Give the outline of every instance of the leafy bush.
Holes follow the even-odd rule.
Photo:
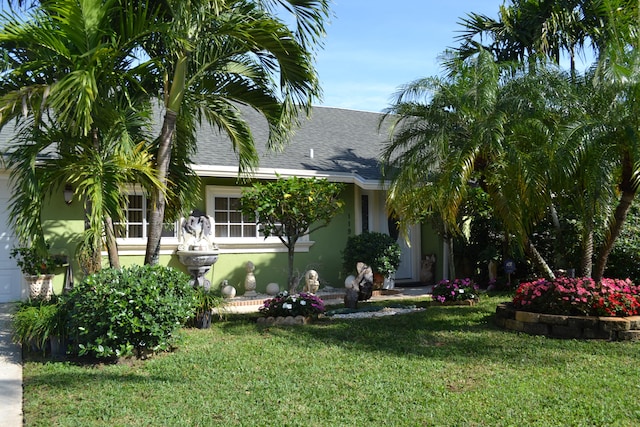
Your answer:
[[[464,278],[466,279],[443,280],[437,283],[433,288],[432,295],[435,300],[439,302],[460,301],[473,299],[474,300],[478,299],[478,286],[470,278]]]
[[[401,250],[397,241],[387,234],[376,232],[366,232],[359,235],[350,236],[343,252],[343,268],[345,273],[349,274],[355,272],[357,263],[362,262],[369,266],[374,273],[380,273],[386,276],[394,273],[400,264]]]
[[[259,312],[266,316],[271,316],[275,317],[282,316],[316,316],[319,314],[324,313],[325,309],[323,301],[318,297],[312,294],[306,293],[302,293],[291,295],[285,290],[271,299],[267,299],[259,309]]]
[[[599,284],[590,278],[567,278],[563,277],[550,281],[544,279],[523,283],[519,286],[513,299],[513,305],[517,308],[529,311],[553,314],[603,316],[630,316],[640,314],[640,287],[627,280],[604,278]]]
[[[127,356],[134,353],[138,357],[149,351],[160,351],[169,349],[174,341],[176,332],[194,313],[194,290],[189,284],[189,277],[181,272],[165,266],[130,266],[121,270],[105,269],[86,278],[69,293],[67,300],[69,311],[70,328],[81,355],[89,354],[98,357]]]
[[[25,275],[39,275],[50,274],[54,272],[56,268],[62,265],[61,259],[48,253],[49,245],[47,242],[46,247],[42,248],[35,246],[13,248],[10,252],[10,257],[15,259],[18,266]]]

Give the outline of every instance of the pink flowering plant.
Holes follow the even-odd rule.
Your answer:
[[[477,300],[478,298],[478,286],[471,278],[465,278],[464,279],[442,280],[435,285],[432,291],[433,299],[442,303],[450,301]]]
[[[619,317],[640,315],[640,287],[628,280],[604,278],[599,284],[590,278],[571,278],[561,277],[551,281],[543,279],[522,283],[518,288],[512,302],[515,308],[533,312],[554,314]]]
[[[273,298],[265,300],[259,310],[259,312],[268,317],[289,316],[300,316],[311,317],[316,316],[325,312],[325,308],[322,299],[312,294],[303,292],[298,294],[289,294],[286,290],[278,294]]]

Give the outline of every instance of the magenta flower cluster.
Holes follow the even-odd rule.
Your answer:
[[[443,280],[437,283],[432,290],[433,299],[441,303],[449,301],[457,301],[473,299],[478,299],[478,287],[472,279],[468,278],[463,279]]]
[[[325,312],[324,302],[317,296],[313,294],[303,292],[298,294],[290,294],[286,291],[282,291],[273,298],[265,300],[259,310],[260,313],[267,317],[290,316],[316,316]]]
[[[520,284],[512,301],[514,307],[528,311],[554,314],[621,317],[640,314],[640,287],[634,284],[629,280],[603,278],[599,284],[590,278],[571,278],[561,277],[554,280],[541,279]]]

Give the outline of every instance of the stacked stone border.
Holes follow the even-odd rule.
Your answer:
[[[497,306],[496,311],[495,321],[498,326],[509,330],[526,333],[532,335],[542,335],[557,338],[582,339],[606,339],[614,341],[620,341],[627,340],[640,341],[640,316],[624,317],[569,316],[538,313],[517,310],[509,303],[502,303]]]

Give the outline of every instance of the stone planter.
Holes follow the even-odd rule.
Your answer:
[[[44,299],[49,300],[53,294],[53,278],[56,276],[53,274],[48,274],[46,275],[25,275],[25,280],[29,287],[29,297],[32,299],[40,298]]]
[[[300,316],[292,316],[264,317],[260,317],[257,319],[257,323],[267,325],[302,325],[311,323],[313,317],[307,317],[299,315]]]
[[[640,316],[622,317],[574,316],[537,313],[517,310],[509,303],[498,304],[496,310],[495,321],[498,326],[508,330],[526,333],[532,335],[542,335],[557,338],[580,339],[606,339],[614,341],[630,340],[635,341],[640,340]]]

